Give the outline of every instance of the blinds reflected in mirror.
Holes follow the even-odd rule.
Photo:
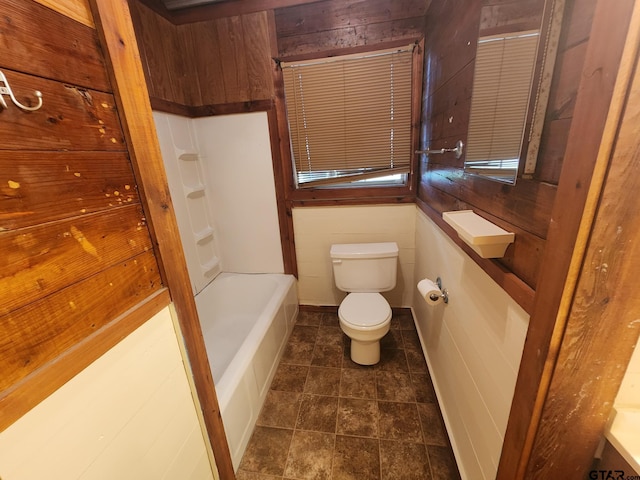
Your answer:
[[[412,46],[406,48],[296,63],[282,63],[285,86],[285,96],[296,179],[299,187],[324,185],[381,177],[404,179],[409,169],[411,158],[411,96]]]
[[[465,172],[486,176],[507,183],[515,183],[520,157],[539,39],[539,31],[532,31],[480,38],[477,51],[465,165]]]

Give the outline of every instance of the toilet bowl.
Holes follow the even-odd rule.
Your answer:
[[[351,339],[350,354],[352,360],[361,365],[374,365],[380,361],[380,341],[389,330],[392,316],[391,308],[383,296],[378,293],[351,293],[346,296],[338,310],[339,321],[342,331]]]

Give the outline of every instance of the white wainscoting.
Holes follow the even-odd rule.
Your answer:
[[[413,310],[425,354],[460,470],[464,480],[494,479],[501,451],[528,324],[528,314],[434,223],[418,209],[416,224],[416,251]],[[447,288],[450,297],[448,305],[428,306],[419,295],[415,284],[422,278],[435,279],[439,276],[443,279],[443,288]]]

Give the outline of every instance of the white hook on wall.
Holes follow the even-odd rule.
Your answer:
[[[33,107],[26,106],[22,104],[18,101],[14,95],[10,86],[3,72],[0,70],[0,105],[4,108],[9,108],[3,96],[4,95],[9,95],[13,103],[20,108],[27,111],[33,111],[37,110],[42,107],[43,102],[42,97],[42,93],[37,90],[34,93],[38,100],[38,104]]]

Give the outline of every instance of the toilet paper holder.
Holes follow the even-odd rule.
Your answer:
[[[431,300],[435,302],[439,299],[437,298],[442,298],[445,304],[449,304],[448,303],[449,298],[447,289],[443,289],[442,286],[442,282],[441,277],[437,277],[436,282],[438,288],[443,292],[439,295],[435,293],[431,293],[429,296]]]

